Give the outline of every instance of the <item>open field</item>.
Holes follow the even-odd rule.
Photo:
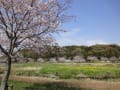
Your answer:
[[[51,77],[61,79],[79,79],[84,78],[101,79],[115,79],[113,78],[117,79],[120,78],[120,64],[115,64],[107,63],[109,64],[100,63],[96,63],[92,64],[88,63],[89,64],[85,63],[81,64],[69,63],[64,64],[62,63],[44,63],[40,64],[36,63],[31,63],[27,64],[14,64],[12,68],[12,75],[25,76],[34,76]]]
[[[18,64],[13,64],[12,69],[10,80],[10,86],[11,84],[15,87],[13,88],[26,87],[22,90],[34,90],[29,88],[39,88],[38,90],[41,88],[43,90],[120,90],[120,64],[118,63],[83,63],[79,64],[73,63],[24,63],[20,63]],[[5,67],[1,67],[1,72],[4,68]],[[28,88],[30,89],[25,89]]]

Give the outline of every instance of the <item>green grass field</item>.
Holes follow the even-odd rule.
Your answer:
[[[51,76],[55,76],[61,79],[72,79],[86,77],[86,78],[103,79],[120,78],[120,64],[103,64],[99,63],[93,64],[68,64],[52,63],[41,63],[43,64],[35,63],[31,63],[27,64],[28,63],[24,64],[14,64],[12,68],[12,75],[27,76],[49,76],[47,77]]]
[[[77,63],[51,63],[47,62],[49,63],[14,63],[12,66],[11,79],[10,77],[9,85],[13,84],[14,88],[13,90],[119,90],[120,88],[120,64],[118,63]],[[0,68],[0,72],[1,74],[4,69],[4,66]],[[49,78],[44,80],[43,78]],[[16,76],[18,77],[15,77]],[[52,79],[49,79],[50,78]],[[40,89],[37,89],[38,88]],[[114,89],[115,88],[117,89]]]

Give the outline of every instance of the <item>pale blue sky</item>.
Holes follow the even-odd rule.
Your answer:
[[[61,26],[68,31],[65,33],[61,33],[58,35],[56,35],[56,39],[60,46],[69,45],[85,45],[102,44],[119,44],[120,46],[120,0],[73,0],[71,7],[67,13],[72,14],[70,15],[74,15],[77,17],[76,20],[65,24]]]

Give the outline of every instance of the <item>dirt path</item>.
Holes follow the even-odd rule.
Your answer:
[[[48,83],[61,85],[69,87],[75,87],[80,88],[78,87],[83,88],[88,88],[94,90],[120,90],[120,82],[110,82],[102,81],[88,80],[59,80],[48,78],[39,77],[35,77],[21,76],[11,76],[10,79],[13,80],[27,82],[32,83],[47,84]]]

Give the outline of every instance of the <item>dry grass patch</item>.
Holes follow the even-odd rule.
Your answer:
[[[20,68],[16,68],[12,70],[22,70],[26,71],[27,69],[27,71],[32,70],[40,70],[42,68],[40,67],[18,67]]]
[[[102,81],[88,80],[83,81],[73,80],[68,81],[70,80],[66,81],[63,82],[65,82],[69,85],[67,86],[77,87],[90,89],[95,90],[120,90],[120,83],[116,82],[110,82]]]
[[[103,81],[89,80],[91,79],[83,80],[59,80],[48,78],[34,77],[19,76],[11,76],[10,80],[11,79],[12,80],[26,82],[33,83],[44,84],[48,84],[48,83],[52,85],[52,84],[56,84],[57,85],[69,87],[82,88],[93,90],[120,90],[120,82],[111,82]]]
[[[35,77],[21,76],[12,76],[11,75],[10,80],[19,81],[21,81],[31,83],[37,83],[42,84],[47,83],[51,83],[60,81],[61,80],[50,79],[52,78],[47,78],[43,77],[45,78],[41,77]]]

